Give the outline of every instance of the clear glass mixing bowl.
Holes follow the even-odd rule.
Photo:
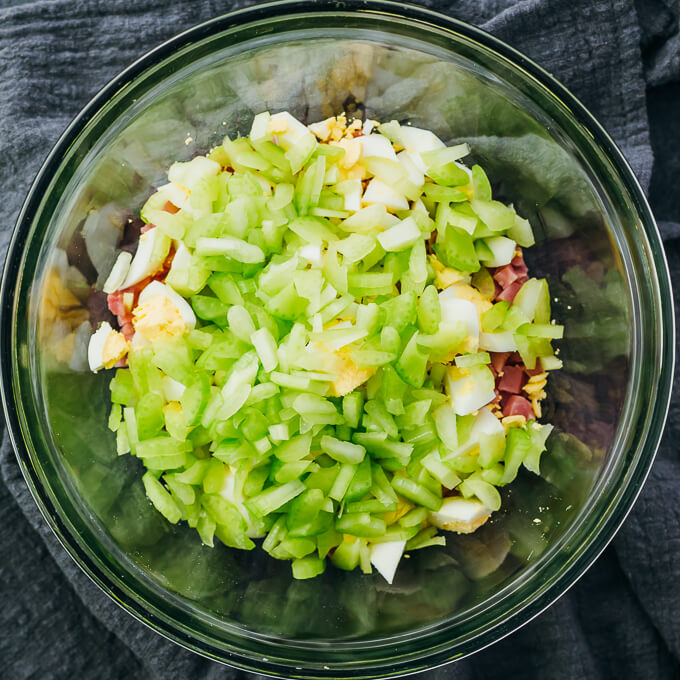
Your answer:
[[[565,591],[598,555],[630,509],[651,464],[663,425],[671,385],[673,325],[669,281],[657,229],[636,180],[609,137],[565,89],[523,56],[479,30],[424,10],[375,1],[354,5],[294,2],[259,6],[205,23],[152,51],[109,84],[77,118],[46,160],[20,216],[5,268],[2,292],[2,376],[6,415],[22,469],[38,505],[67,550],[104,591],[141,620],[189,649],[241,667],[287,677],[364,677],[405,673],[464,656],[517,628]],[[246,133],[254,113],[287,110],[309,122],[343,110],[383,120],[398,119],[431,129],[448,142],[467,140],[500,195],[532,222],[539,243],[527,255],[532,273],[549,278],[557,319],[567,327],[560,349],[565,368],[551,380],[545,419],[556,424],[540,478],[527,472],[506,490],[502,512],[473,536],[450,535],[446,547],[413,552],[390,587],[379,577],[332,570],[312,581],[292,582],[289,564],[272,560],[264,553],[202,548],[194,530],[167,524],[145,499],[136,459],[116,456],[113,434],[106,429],[109,375],[89,373],[85,357],[90,311],[103,300],[91,290],[104,282],[128,218],[135,214],[171,163],[207,150],[227,134]]]

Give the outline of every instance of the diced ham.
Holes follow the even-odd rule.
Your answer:
[[[512,364],[510,365],[521,364],[523,363],[520,353],[516,351],[511,353],[507,361],[507,363]]]
[[[135,330],[133,325],[132,320],[127,321],[121,325],[120,331],[128,342],[131,342],[132,338],[135,334]]]
[[[526,264],[523,262],[520,264],[516,265],[512,265],[514,270],[518,276],[518,277],[527,276],[528,272],[528,268]]]
[[[523,285],[517,282],[512,282],[508,287],[503,289],[497,296],[497,300],[512,302],[522,286]]]
[[[141,227],[140,232],[141,234],[145,233],[149,231],[156,226],[150,223],[149,224],[145,224],[145,225]]]
[[[505,402],[502,410],[504,416],[509,416],[520,415],[524,416],[527,420],[535,418],[531,404],[527,399],[521,396],[514,394],[509,397]]]
[[[511,352],[490,352],[491,364],[496,372],[496,374],[500,373],[503,369],[507,361],[511,354]]]
[[[494,281],[495,289],[494,294],[492,300],[497,300],[499,295],[502,291],[502,289],[498,282]]]
[[[497,268],[492,278],[504,289],[517,280],[518,276],[514,268],[510,265],[508,265]]]
[[[520,266],[525,264],[524,261],[524,257],[522,252],[520,250],[520,254],[514,256],[512,260],[511,259],[511,264],[514,266]]]
[[[522,366],[514,366],[506,365],[503,370],[503,374],[497,386],[500,391],[512,394],[519,394],[524,380],[524,370]]]
[[[525,282],[529,280],[529,277],[526,275],[522,275],[520,276],[519,276],[516,282],[516,283],[520,284],[520,286],[524,284]]]
[[[107,296],[107,301],[108,307],[112,314],[118,317],[123,317],[126,315],[127,311],[124,304],[123,297],[124,293],[121,289]]]
[[[541,364],[540,359],[539,357],[536,361],[536,365],[534,369],[530,369],[525,367],[526,374],[529,376],[533,376],[543,372],[543,370]]]

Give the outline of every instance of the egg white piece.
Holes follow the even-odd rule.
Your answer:
[[[122,251],[119,255],[103,287],[103,292],[107,294],[111,294],[118,290],[123,284],[128,274],[132,260],[132,255],[128,252]]]
[[[479,338],[479,348],[486,351],[498,352],[515,351],[518,349],[515,341],[513,332],[508,331],[504,332],[487,333],[481,332]]]
[[[362,199],[362,203],[367,205],[374,204],[383,204],[387,209],[400,210],[408,210],[409,206],[405,197],[397,192],[391,187],[374,177],[369,183]]]
[[[107,368],[113,365],[128,352],[128,345],[122,334],[114,330],[108,322],[102,322],[96,332],[90,337],[87,350],[88,362],[91,371],[96,372],[103,368]]]
[[[353,212],[358,212],[361,207],[361,192],[362,190],[361,183],[357,181],[357,186],[344,195],[344,209]]]
[[[516,246],[516,242],[504,236],[485,238],[485,242],[493,254],[492,258],[483,259],[482,262],[485,266],[492,267],[497,267],[506,265],[510,263],[514,256]]]
[[[275,135],[279,145],[286,150],[294,146],[300,139],[306,135],[312,134],[307,127],[299,121],[287,111],[283,111],[272,115],[269,122],[269,129]]]
[[[297,251],[297,255],[302,259],[314,266],[322,267],[323,263],[323,258],[321,244],[308,244],[303,246]]]
[[[470,432],[470,438],[475,441],[478,441],[480,435],[504,435],[504,429],[499,419],[487,408],[480,408]]]
[[[371,134],[355,138],[361,146],[361,158],[370,157],[379,157],[397,161],[397,156],[391,142],[385,137],[379,134]]]
[[[136,252],[121,288],[127,288],[152,275],[159,269],[168,253],[170,245],[170,240],[159,228],[153,228],[143,234],[141,234]]]
[[[196,318],[192,308],[187,301],[170,287],[170,286],[159,281],[152,281],[141,292],[138,299],[138,304],[142,306],[156,297],[163,297],[170,301],[174,306],[184,322],[188,330],[193,330],[196,325]]]
[[[450,398],[452,406],[457,415],[464,416],[474,412],[491,402],[496,397],[492,381],[488,384],[482,384],[482,381],[476,380],[470,375],[461,377],[456,379],[452,377],[451,372],[447,372],[446,377],[446,391]]]
[[[91,371],[96,372],[103,368],[103,356],[104,346],[107,340],[114,330],[108,322],[103,322],[91,337],[88,346],[88,362]]]
[[[177,185],[186,190],[190,191],[201,182],[209,177],[216,176],[221,170],[221,164],[204,156],[198,156],[187,162],[179,162],[173,163],[168,172],[168,178],[170,182]]]
[[[389,584],[392,584],[399,562],[404,552],[406,541],[402,540],[372,544],[369,549],[370,555],[370,561],[377,570]]]
[[[444,498],[440,509],[436,512],[429,512],[429,518],[431,523],[441,529],[465,533],[470,533],[483,524],[491,514],[491,510],[478,500],[455,497]]]
[[[446,147],[444,142],[440,139],[431,131],[407,125],[402,125],[399,131],[399,140],[407,152],[421,153]]]
[[[478,346],[480,331],[480,326],[479,317],[476,305],[468,300],[460,299],[454,297],[454,293],[448,292],[452,287],[443,291],[439,294],[441,314],[441,320],[447,322],[461,322],[465,323],[468,336],[471,339],[469,351],[474,352]]]
[[[397,159],[407,173],[407,179],[417,186],[421,186],[425,180],[425,176],[423,172],[413,160],[409,151],[403,150],[397,154]]]
[[[179,401],[183,395],[186,389],[186,386],[180,382],[168,376],[163,376],[161,382],[164,395],[167,401]]]

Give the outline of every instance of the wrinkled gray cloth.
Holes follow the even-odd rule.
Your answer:
[[[483,27],[528,54],[570,88],[585,103],[618,142],[649,193],[663,233],[675,282],[680,279],[680,218],[677,185],[680,178],[680,45],[678,0],[602,0],[463,0],[459,2],[427,1],[425,5]],[[421,677],[466,679],[680,678],[680,462],[674,445],[680,440],[680,394],[676,391],[666,435],[646,488],[626,524],[602,557],[566,596],[523,629],[477,655]],[[38,0],[34,2],[0,2],[0,138],[0,249],[4,250],[23,198],[46,153],[75,114],[106,81],[152,46],[191,25],[247,3],[158,0]],[[201,659],[168,642],[122,612],[80,572],[47,529],[29,495],[5,435],[0,456],[0,676],[12,680],[22,678],[156,678],[193,679],[254,677]]]

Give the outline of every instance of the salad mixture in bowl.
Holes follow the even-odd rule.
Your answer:
[[[492,199],[491,185],[480,165],[465,166],[468,144],[447,147],[433,132],[400,123],[351,120],[344,114],[307,126],[286,112],[255,115],[248,137],[226,140],[207,154],[170,166],[167,183],[151,195],[140,213],[144,224],[137,241],[121,251],[103,288],[119,328],[103,321],[88,342],[90,370],[113,369],[109,426],[116,433],[118,454],[134,454],[146,469],[141,481],[152,504],[171,523],[186,521],[209,547],[217,540],[245,551],[259,546],[275,559],[292,560],[293,577],[304,580],[324,572],[327,561],[344,570],[378,571],[391,584],[400,559],[411,551],[445,543],[446,532],[473,533],[502,505],[498,489],[513,482],[521,465],[536,474],[552,425],[539,422],[548,372],[562,367],[550,341],[562,338],[563,328],[552,319],[547,281],[530,277],[521,249],[534,245],[531,226],[510,206]]]

